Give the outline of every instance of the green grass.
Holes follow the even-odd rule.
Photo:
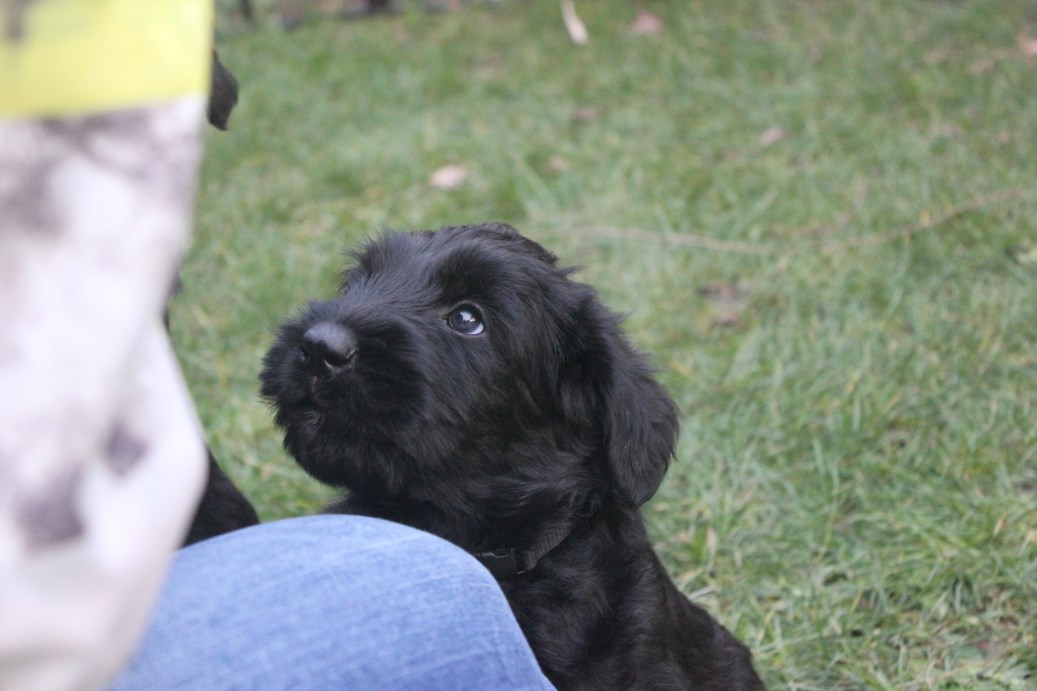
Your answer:
[[[661,492],[646,509],[659,550],[678,582],[752,646],[763,674],[774,689],[1037,689],[1037,129],[1037,61],[1018,41],[1037,38],[1037,4],[1018,2],[708,2],[704,0],[576,3],[593,39],[582,49],[568,42],[554,0],[511,1],[450,14],[408,13],[384,20],[315,23],[293,33],[244,27],[225,6],[217,43],[244,88],[229,134],[210,134],[198,203],[197,237],[185,269],[186,289],[174,308],[176,344],[216,454],[268,519],[315,511],[329,495],[288,460],[257,392],[260,360],[279,322],[306,302],[333,291],[345,248],[384,227],[417,228],[494,219],[512,223],[577,265],[616,310],[629,311],[628,333],[652,357],[684,414],[679,454]],[[434,190],[428,176],[444,164],[464,164],[472,174],[460,190]],[[666,22],[660,37],[633,36],[627,30],[640,7]]]

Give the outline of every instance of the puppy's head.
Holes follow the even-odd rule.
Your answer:
[[[335,299],[311,303],[298,318],[285,324],[263,362],[262,393],[272,404],[288,450],[315,479],[370,497],[403,498],[455,509],[519,514],[609,500],[630,507],[646,502],[658,488],[672,454],[677,430],[676,408],[667,394],[652,378],[646,362],[621,335],[618,318],[601,305],[594,290],[569,279],[571,271],[557,266],[555,256],[506,225],[448,227],[435,232],[389,233],[358,250]]]

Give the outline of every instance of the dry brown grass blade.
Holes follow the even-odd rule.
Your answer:
[[[636,228],[623,228],[603,226],[570,229],[552,234],[568,237],[611,239],[634,242],[644,242],[665,245],[694,247],[721,252],[767,256],[788,256],[802,253],[802,245],[780,246],[742,241],[726,240],[695,234],[659,232]],[[1018,197],[1023,191],[1019,188],[1011,188],[977,196],[968,201],[935,214],[925,210],[920,213],[922,222],[844,240],[835,240],[814,245],[820,253],[828,254],[878,245],[934,229],[967,213],[989,207]],[[816,234],[817,230],[844,226],[849,223],[848,215],[837,223],[803,229],[802,234]]]
[[[589,39],[589,33],[584,24],[576,12],[574,0],[560,0],[563,22],[568,33],[572,41],[578,45],[585,45]]]
[[[566,230],[562,233],[554,233],[565,237],[606,238],[627,241],[644,242],[671,245],[696,247],[724,252],[772,256],[783,254],[782,250],[770,246],[738,241],[731,241],[693,234],[656,232],[642,229],[598,226]]]
[[[924,210],[921,214],[922,222],[841,241],[831,241],[823,244],[820,249],[824,254],[877,245],[907,237],[936,228],[967,213],[981,209],[1018,197],[1022,190],[1018,188],[1011,188],[977,196],[968,201],[936,214]]]

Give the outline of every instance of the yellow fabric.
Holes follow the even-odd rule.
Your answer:
[[[160,101],[207,90],[210,80],[213,0],[0,0],[0,116],[50,116],[89,113]]]

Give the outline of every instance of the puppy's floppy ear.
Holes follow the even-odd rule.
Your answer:
[[[602,306],[593,290],[585,287],[586,291],[574,316],[572,349],[562,370],[563,389],[561,398],[563,409],[571,425],[596,430],[606,476],[615,498],[623,504],[636,507],[648,501],[660,486],[674,451],[678,430],[677,406],[662,386],[654,380],[648,361],[627,342],[620,329],[620,319]]]
[[[612,366],[603,393],[603,402],[606,464],[617,496],[632,506],[639,506],[649,500],[659,488],[674,452],[678,431],[678,418],[676,405],[664,388],[653,378],[651,369],[641,354],[636,352],[617,331],[610,340]]]

